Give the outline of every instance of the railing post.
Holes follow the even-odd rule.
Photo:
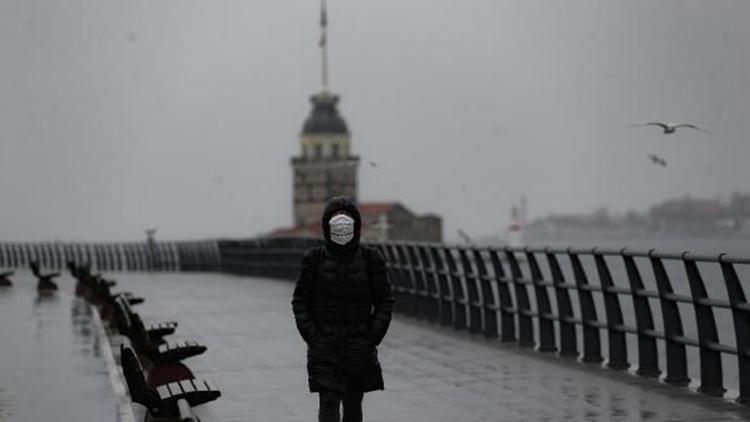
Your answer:
[[[113,245],[113,246],[115,257],[116,255],[117,269],[118,271],[122,271],[125,270],[125,265],[122,247],[122,245],[118,243],[117,243]]]
[[[393,255],[392,245],[388,243],[384,243],[382,246],[382,250],[386,263],[386,268],[389,274],[390,280],[393,286],[393,290],[395,297],[395,309],[397,312],[406,313],[406,307],[407,307],[404,287],[401,281],[400,271],[398,270],[399,264],[398,260]]]
[[[584,349],[582,360],[586,362],[599,363],[603,361],[601,354],[600,334],[599,328],[593,325],[598,322],[597,314],[592,292],[587,289],[589,285],[585,271],[578,255],[573,252],[572,248],[568,248],[568,255],[571,262],[577,289],[582,320],[583,344]]]
[[[626,369],[630,366],[627,360],[627,344],[625,334],[621,329],[623,325],[623,317],[617,293],[612,292],[611,289],[615,287],[609,268],[603,255],[597,252],[596,248],[592,251],[595,260],[597,271],[602,289],[607,320],[608,332],[608,349],[609,347],[608,360],[606,366],[612,369]]]
[[[493,268],[495,280],[497,284],[499,303],[501,327],[500,340],[504,342],[516,341],[515,329],[514,310],[513,301],[511,297],[509,286],[509,281],[507,277],[500,258],[499,251],[494,249],[488,250]]]
[[[709,348],[709,344],[715,344],[719,342],[718,332],[712,307],[701,302],[709,298],[706,289],[696,262],[685,258],[687,254],[683,254],[683,261],[690,288],[696,321],[699,344],[700,372],[701,385],[698,389],[699,392],[713,396],[721,396],[725,391],[723,384],[723,376],[721,352]]]
[[[40,261],[42,261],[44,266],[49,269],[53,269],[54,265],[52,261],[51,244],[47,243],[41,243],[39,246],[41,258]]]
[[[539,335],[539,351],[546,352],[553,352],[558,350],[555,344],[555,335],[551,305],[546,287],[541,284],[543,281],[543,276],[535,254],[526,248],[525,254],[529,267],[531,279],[534,284],[538,315]]]
[[[417,245],[413,243],[405,244],[411,269],[410,273],[412,277],[416,302],[417,314],[418,318],[428,319],[428,314],[427,291],[423,268],[424,264],[421,260],[416,250]]]
[[[4,245],[5,253],[5,261],[4,266],[8,268],[15,268],[15,253],[13,244],[6,244]]]
[[[750,403],[750,307],[738,276],[732,263],[724,261],[722,253],[719,258],[730,304],[732,308],[732,315],[734,324],[736,343],[738,354],[739,390],[739,396],[736,400],[740,403],[746,404]]]
[[[27,256],[27,260],[26,265],[30,264],[33,261],[39,261],[39,255],[37,251],[36,245],[33,243],[27,243],[26,245],[28,253]]]
[[[57,269],[61,269],[65,267],[64,262],[62,258],[62,249],[63,245],[57,242],[50,244],[50,252],[52,256],[52,262],[53,268]]]
[[[61,258],[61,252],[62,246],[59,242],[50,243],[50,251],[53,268],[58,269],[64,269],[64,264]]]
[[[509,264],[514,290],[516,302],[516,310],[519,320],[519,345],[525,347],[534,347],[533,321],[531,314],[531,308],[527,290],[525,284],[522,283],[523,276],[517,259],[514,252],[506,247],[505,254]]]
[[[22,258],[21,254],[20,245],[18,244],[13,244],[12,246],[13,258],[13,267],[16,268],[22,266]]]
[[[483,305],[477,284],[477,274],[473,268],[470,261],[467,249],[463,247],[458,249],[465,282],[468,295],[467,299],[467,303],[469,311],[469,331],[474,334],[482,332],[482,315]]]
[[[17,268],[23,266],[23,257],[21,247],[21,245],[17,243],[13,244],[12,245],[13,263],[12,267]]]
[[[448,265],[448,276],[451,283],[453,307],[454,307],[454,314],[453,327],[458,330],[467,328],[467,313],[466,304],[467,304],[465,291],[462,283],[461,276],[458,272],[457,265],[452,253],[453,251],[451,247],[445,247],[444,249],[446,261]]]
[[[62,245],[57,242],[53,242],[55,243],[50,243],[50,247],[51,259],[53,267],[54,268],[59,270],[65,268],[64,263],[61,259],[61,253]]]
[[[559,354],[562,356],[578,356],[576,334],[575,326],[573,321],[574,315],[569,292],[565,284],[564,276],[556,256],[548,247],[545,252],[553,281],[555,292],[559,316],[560,336],[560,350]]]
[[[50,268],[46,258],[46,252],[44,248],[47,245],[43,243],[33,243],[32,247],[34,251],[35,260],[40,266],[40,268]]]
[[[422,245],[416,245],[421,264],[421,272],[426,288],[426,303],[427,317],[429,321],[435,323],[440,321],[440,306],[439,283],[436,271],[436,267],[428,250],[432,246]]]
[[[648,298],[642,295],[644,288],[640,273],[634,259],[624,248],[621,252],[625,265],[632,297],[638,335],[638,352],[639,358],[638,360],[639,366],[636,374],[646,377],[657,377],[661,374],[658,368],[658,354],[656,340],[653,335],[654,331],[654,326],[652,313]]]
[[[132,271],[136,270],[136,262],[134,253],[132,245],[128,243],[124,243],[122,246],[125,255],[126,263],[126,271]]]
[[[481,288],[481,292],[484,309],[484,336],[488,339],[494,339],[498,337],[498,324],[497,322],[499,306],[495,297],[492,287],[488,269],[481,250],[474,248],[473,251],[474,258],[477,268],[479,281]]]
[[[407,315],[413,317],[419,317],[418,299],[415,287],[415,281],[413,277],[412,265],[409,259],[406,248],[406,244],[402,242],[398,242],[394,244],[394,249],[400,265],[400,272],[405,293],[408,298],[406,303],[407,305]]]
[[[112,259],[111,251],[110,249],[110,245],[106,243],[104,243],[100,245],[101,253],[102,254],[105,265],[107,271],[111,271],[114,270],[114,265]]]
[[[100,245],[96,243],[91,243],[89,247],[96,263],[96,267],[101,273],[106,271],[105,263],[103,258],[101,254],[101,250]]]
[[[454,312],[452,294],[447,274],[449,271],[440,253],[442,248],[438,246],[431,246],[429,249],[431,254],[437,280],[436,285],[438,289],[440,320],[440,325],[447,326],[452,324],[454,316]]]
[[[661,309],[664,325],[667,356],[667,374],[664,381],[669,384],[678,385],[683,386],[689,384],[690,380],[687,373],[686,349],[684,344],[674,340],[684,336],[681,317],[677,303],[673,300],[666,297],[674,293],[668,275],[661,259],[654,255],[654,249],[649,252],[649,257],[654,274],[660,299]]]
[[[10,250],[10,267],[12,268],[16,268],[20,266],[19,263],[19,255],[16,244],[12,244],[9,246]]]
[[[142,269],[140,265],[140,261],[139,256],[137,249],[137,245],[133,242],[129,242],[124,245],[128,251],[129,259],[130,271],[141,271]]]
[[[27,244],[23,243],[21,243],[20,245],[19,243],[20,266],[26,266],[28,265],[30,260],[29,255],[29,253],[27,248]]]

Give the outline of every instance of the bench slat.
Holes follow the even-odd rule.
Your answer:
[[[166,385],[162,385],[157,387],[157,391],[159,395],[160,400],[165,400],[172,396],[168,389]]]
[[[180,386],[185,393],[193,392],[196,390],[190,381],[191,380],[182,380],[179,382]]]

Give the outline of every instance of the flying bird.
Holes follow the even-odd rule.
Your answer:
[[[631,127],[657,126],[662,128],[664,134],[670,134],[675,133],[678,128],[687,128],[696,130],[705,133],[709,135],[713,135],[712,133],[695,125],[688,123],[675,123],[653,122],[647,122],[643,123],[630,125]]]
[[[374,168],[378,166],[378,162],[374,160],[370,159],[372,160],[368,160],[367,164]]]
[[[667,163],[665,159],[656,155],[657,154],[649,154],[648,157],[651,162],[656,165],[659,165],[666,168],[667,167]]]

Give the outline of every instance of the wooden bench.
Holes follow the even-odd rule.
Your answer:
[[[184,341],[171,344],[167,343],[159,345],[157,349],[159,354],[155,356],[155,361],[158,363],[169,363],[178,362],[190,357],[204,353],[208,348],[194,341]]]
[[[221,392],[207,381],[190,378],[155,386],[147,384],[142,366],[134,350],[129,347],[121,346],[121,364],[132,401],[145,406],[153,418],[177,418],[181,420],[194,420],[191,407],[198,406],[215,400],[221,396]]]
[[[126,299],[131,306],[145,302],[144,298],[135,296],[129,292],[112,292],[111,288],[117,285],[117,281],[105,279],[102,275],[97,274],[90,277],[90,283],[93,284],[92,289],[100,300],[112,305],[117,297],[122,297]]]
[[[114,319],[119,331],[124,335],[128,336],[129,331],[131,330],[133,313],[131,306],[132,302],[125,297],[120,297],[114,299]],[[163,337],[174,333],[178,325],[177,321],[164,321],[146,326],[145,328],[149,338],[155,341],[161,341]]]
[[[13,284],[9,277],[15,273],[12,271],[6,271],[8,272],[4,272],[0,273],[0,286],[12,286]]]
[[[131,292],[118,292],[114,293],[110,290],[118,283],[114,280],[106,279],[99,273],[92,274],[90,270],[90,265],[77,265],[72,261],[68,261],[66,265],[71,274],[78,282],[76,288],[76,293],[84,293],[84,289],[93,294],[96,301],[103,301],[108,305],[113,305],[114,299],[118,296],[124,296],[128,301],[131,306],[145,302],[143,298],[134,296]]]
[[[38,281],[37,286],[37,290],[40,292],[49,292],[58,290],[57,284],[52,281],[55,278],[60,276],[59,272],[55,273],[41,274],[38,262],[32,260],[29,264],[33,274],[37,277]]]
[[[196,342],[186,341],[173,344],[166,343],[159,334],[159,328],[152,330],[147,329],[139,315],[131,310],[125,299],[119,297],[116,301],[116,321],[120,332],[128,337],[138,353],[147,357],[156,365],[163,365],[174,364],[190,357],[204,353],[208,348]],[[168,325],[161,329],[168,329]]]
[[[176,321],[165,321],[146,326],[146,330],[150,337],[156,337],[160,338],[170,334],[174,333],[178,324]]]
[[[189,342],[187,341],[174,344],[165,343],[161,338],[157,341],[152,341],[151,337],[145,327],[140,317],[136,312],[131,315],[131,334],[129,337],[135,348],[138,352],[148,357],[154,364],[159,365],[171,364],[179,362],[190,357],[204,353],[208,348],[195,342]]]
[[[168,402],[175,401],[181,398],[185,398],[192,407],[198,406],[214,400],[220,396],[220,392],[211,384],[206,380],[188,379],[174,382],[156,387],[159,398],[162,402]]]

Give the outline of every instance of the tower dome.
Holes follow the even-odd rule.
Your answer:
[[[349,133],[346,122],[339,113],[337,107],[339,96],[331,94],[326,91],[322,91],[321,93],[311,96],[310,100],[313,105],[311,112],[303,124],[302,135],[333,134],[348,135]]]

